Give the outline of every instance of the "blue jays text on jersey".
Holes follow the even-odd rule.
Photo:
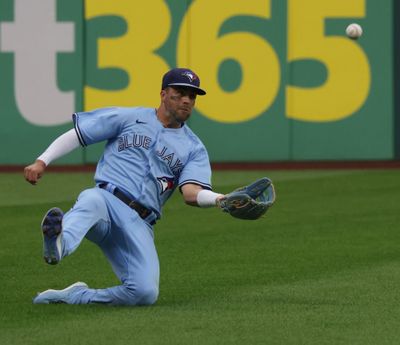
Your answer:
[[[174,152],[168,153],[168,148],[164,146],[161,151],[157,151],[157,155],[168,164],[172,171],[175,176],[179,176],[179,175],[182,170],[184,166],[182,162],[181,162],[179,158],[175,158],[175,154]]]
[[[118,151],[120,151],[124,150],[128,148],[135,147],[133,148],[142,147],[147,150],[151,148],[150,147],[152,139],[146,136],[137,134],[136,133],[132,133],[132,135],[130,135],[126,134],[118,138]]]
[[[137,148],[141,147],[147,150],[151,148],[152,139],[148,136],[142,135],[135,133],[125,134],[122,136],[118,137],[118,152],[131,148]],[[161,150],[156,150],[156,154],[163,160],[168,164],[172,171],[175,176],[179,176],[179,175],[183,168],[183,165],[179,158],[175,158],[175,152],[168,152],[170,151],[168,147],[164,146]]]

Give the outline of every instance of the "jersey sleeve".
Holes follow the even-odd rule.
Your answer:
[[[75,129],[81,145],[84,146],[110,139],[118,135],[124,122],[124,118],[119,112],[118,108],[103,108],[87,112],[80,112],[73,114],[73,120]]]
[[[179,188],[186,184],[195,184],[199,185],[205,189],[211,190],[211,168],[207,151],[202,144],[192,155],[182,171],[179,180]]]

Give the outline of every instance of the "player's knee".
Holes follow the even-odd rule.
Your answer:
[[[151,305],[155,303],[157,301],[159,292],[158,289],[159,288],[151,287],[146,287],[148,288],[141,289],[139,294],[140,298],[137,304],[140,305]]]
[[[136,286],[128,285],[127,288],[129,292],[130,297],[128,303],[128,304],[133,305],[151,305],[155,303],[157,301],[159,293],[159,290],[157,286],[150,285]]]
[[[98,210],[104,206],[104,200],[100,193],[99,193],[97,189],[89,189],[82,192],[81,192],[78,198],[78,202],[85,205],[86,208],[90,208],[94,210],[94,211]]]

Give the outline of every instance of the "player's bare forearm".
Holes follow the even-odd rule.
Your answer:
[[[197,203],[197,193],[203,189],[199,185],[193,184],[186,184],[181,187],[182,194],[186,204],[192,206],[198,206]]]
[[[36,185],[38,181],[42,176],[46,168],[46,164],[42,161],[37,159],[34,163],[24,168],[24,176],[27,182],[31,183],[32,185]]]

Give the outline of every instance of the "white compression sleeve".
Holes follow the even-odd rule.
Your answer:
[[[80,146],[79,140],[74,128],[63,134],[53,141],[50,145],[37,159],[43,161],[46,165],[46,166],[54,160],[70,152]]]
[[[199,207],[209,207],[216,206],[216,201],[219,196],[223,196],[222,194],[216,193],[209,190],[208,190],[202,189],[204,190],[199,191],[197,195],[197,203]]]

